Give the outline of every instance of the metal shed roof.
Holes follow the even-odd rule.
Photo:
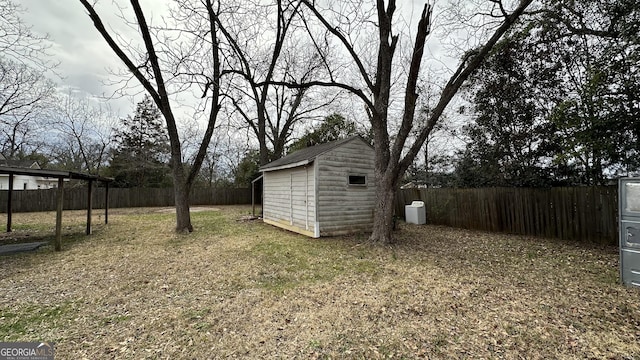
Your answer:
[[[88,180],[105,182],[109,182],[113,181],[113,178],[104,177],[88,174],[70,171],[69,171],[38,169],[28,168],[14,167],[0,166],[0,174],[36,176],[56,178],[61,178],[83,180],[88,181]]]
[[[265,165],[260,168],[260,171],[271,171],[296,167],[305,165],[311,163],[316,157],[333,149],[341,145],[358,138],[363,141],[362,137],[356,135],[345,139],[334,141],[305,148],[294,152],[286,156]]]

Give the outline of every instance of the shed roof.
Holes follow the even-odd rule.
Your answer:
[[[355,139],[359,139],[364,141],[358,134],[347,138],[317,145],[299,150],[265,165],[260,168],[260,171],[271,171],[296,167],[311,163],[314,159],[320,155],[336,148]]]

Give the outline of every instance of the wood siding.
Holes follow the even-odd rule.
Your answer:
[[[265,221],[292,231],[299,232],[312,237],[315,232],[315,226],[316,222],[315,213],[316,206],[315,201],[315,184],[314,167],[312,163],[311,165],[288,169],[265,172],[264,179],[263,217]]]
[[[318,216],[320,236],[329,236],[349,233],[370,231],[373,223],[373,211],[375,200],[374,150],[361,139],[355,139],[317,157],[315,163],[317,170]],[[366,175],[366,186],[349,186],[348,181],[349,175]]]

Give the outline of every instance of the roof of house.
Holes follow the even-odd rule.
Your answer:
[[[313,146],[302,149],[269,163],[261,167],[259,171],[271,171],[295,167],[305,165],[312,162],[317,157],[322,154],[332,150],[346,143],[358,138],[363,141],[364,141],[360,136],[357,135],[347,138]]]
[[[0,159],[0,166],[17,168],[21,168],[40,169],[39,165],[36,161],[32,160],[19,160],[5,159],[4,156]]]

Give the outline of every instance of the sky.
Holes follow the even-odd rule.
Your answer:
[[[23,15],[24,22],[31,26],[33,31],[40,34],[48,34],[51,42],[49,51],[53,60],[59,63],[56,72],[59,76],[50,75],[63,89],[71,89],[83,96],[101,98],[108,98],[107,104],[116,117],[124,117],[133,113],[136,103],[142,100],[143,94],[139,91],[128,91],[135,96],[113,96],[122,85],[112,83],[120,78],[114,76],[114,72],[122,72],[124,66],[94,27],[84,8],[79,0],[15,0],[28,10]],[[432,33],[427,44],[428,48],[423,63],[423,68],[435,69],[441,74],[451,73],[457,61],[447,57],[438,37]],[[400,0],[398,6],[398,25],[406,25],[406,29],[415,29],[426,0]],[[123,23],[118,17],[119,9],[112,4],[118,2],[127,5],[129,1],[123,0],[97,0],[97,11],[108,28]],[[140,0],[142,7],[148,12],[146,17],[157,18],[162,13],[168,0]],[[139,34],[131,28],[121,27],[116,29],[122,40],[129,41],[139,38]],[[185,110],[177,114],[180,128],[181,118],[193,118],[192,110]],[[452,0],[427,0],[436,2],[435,17],[446,2]],[[452,148],[449,138],[442,138],[443,146],[435,142],[432,146],[447,148]],[[348,114],[358,122],[364,121],[365,115]],[[186,120],[183,125],[188,127],[193,122]],[[136,80],[129,82],[141,89]],[[131,9],[125,9],[126,15],[131,16]],[[409,38],[413,40],[414,34],[410,33]]]
[[[31,26],[34,31],[41,34],[48,34],[51,41],[50,52],[54,61],[60,62],[56,71],[62,78],[52,78],[63,87],[69,87],[92,96],[103,96],[110,97],[118,87],[113,85],[109,86],[110,80],[114,80],[113,70],[120,70],[124,67],[95,29],[79,0],[18,0],[27,10],[23,15],[24,21]],[[111,0],[98,0],[98,12],[106,24],[116,24],[120,22],[116,15],[118,11]],[[418,15],[424,5],[422,1],[414,0],[410,4],[403,1],[402,15],[415,27]],[[126,98],[116,98],[109,101],[116,110],[126,112],[132,109],[142,95],[138,95],[138,99]],[[165,0],[141,0],[142,6],[158,13],[164,6]],[[123,39],[128,40],[126,33],[131,37],[138,36],[130,28],[118,28],[119,32],[124,34]],[[441,47],[431,40],[432,50],[439,51]]]
[[[131,98],[113,97],[114,92],[119,88],[111,84],[114,78],[112,71],[122,69],[123,65],[94,28],[84,8],[78,0],[20,0],[20,4],[28,10],[23,15],[24,22],[32,26],[33,31],[40,34],[48,34],[50,41],[49,52],[53,60],[59,64],[56,70],[57,75],[50,74],[53,80],[62,87],[72,89],[90,97],[106,97],[111,98],[108,102],[115,111],[123,115],[133,109],[136,100]],[[106,21],[118,20],[115,16],[116,12],[115,8],[108,9],[112,2],[103,0],[99,3],[108,6],[102,13]]]
[[[70,86],[81,88],[90,93],[96,94],[101,92],[103,88],[100,82],[104,75],[105,66],[109,63],[108,59],[112,57],[108,50],[101,42],[97,41],[89,20],[80,6],[79,1],[67,0],[22,0],[22,4],[28,9],[23,18],[30,24],[37,33],[48,33],[51,40],[51,52],[55,60],[60,62],[58,71],[65,77],[62,81]]]

